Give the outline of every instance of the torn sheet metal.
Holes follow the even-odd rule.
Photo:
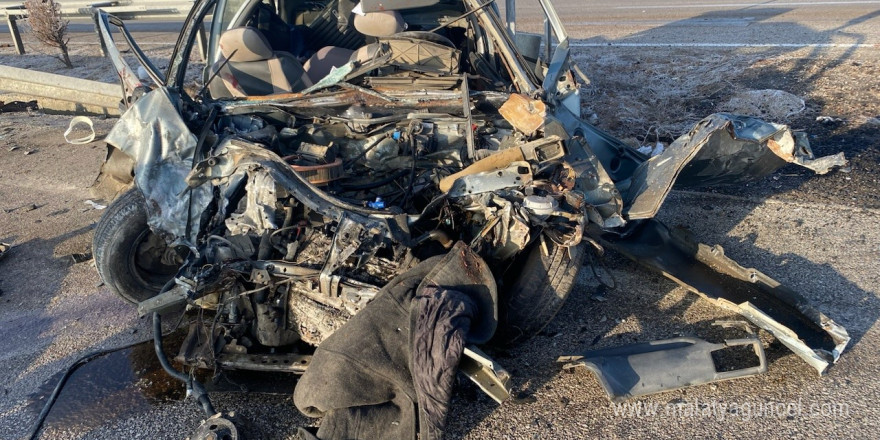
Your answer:
[[[275,206],[277,199],[275,181],[266,173],[250,170],[248,174],[246,205],[245,211],[239,214],[234,213],[224,222],[232,235],[243,235],[251,232],[261,236],[265,231],[278,229],[279,225],[275,219]]]
[[[499,170],[489,171],[463,176],[458,178],[449,190],[448,195],[453,198],[468,195],[490,192],[494,192],[502,189],[516,187],[522,187],[531,183],[533,178],[528,162],[520,161],[511,163],[508,167]]]
[[[725,327],[742,327],[750,333],[746,338],[726,340],[722,343],[711,343],[695,337],[681,337],[588,351],[581,355],[559,357],[558,362],[566,363],[565,368],[584,367],[593,372],[610,399],[618,402],[631,398],[698,385],[761,374],[767,372],[767,362],[761,342],[745,322],[722,321],[715,324]],[[713,353],[740,346],[750,346],[753,350],[758,365],[741,368],[731,368],[727,364],[716,365]]]
[[[605,245],[619,251],[635,261],[660,273],[691,291],[699,294],[720,307],[740,314],[759,327],[769,332],[821,374],[839,358],[850,339],[845,329],[814,308],[806,298],[755,269],[743,267],[725,256],[722,247],[695,243],[680,232],[672,231],[659,221],[653,219],[643,223],[640,228],[623,238],[607,234],[602,237]]]
[[[474,345],[467,345],[464,349],[460,360],[459,369],[485,393],[500,405],[510,397],[510,374],[496,362]]]
[[[587,140],[585,130],[577,129],[574,136],[566,143],[567,153],[564,159],[571,167],[572,172],[577,176],[575,180],[575,189],[583,194],[586,202],[586,212],[590,221],[599,225],[606,229],[611,229],[624,226],[626,222],[622,215],[623,203],[621,193],[591,148]]]
[[[112,146],[107,146],[108,153],[97,177],[89,189],[91,194],[94,198],[106,200],[113,200],[133,186],[133,178],[134,161],[129,155]]]
[[[531,230],[529,221],[523,215],[520,210],[514,209],[514,205],[502,197],[492,197],[492,205],[500,205],[501,209],[494,214],[499,220],[490,222],[494,226],[492,227],[494,239],[493,244],[495,250],[493,254],[494,258],[503,259],[510,258],[517,253],[523,250],[531,241]]]
[[[214,197],[208,186],[187,186],[186,176],[190,173],[197,142],[196,136],[191,132],[182,119],[174,103],[181,101],[170,89],[160,88],[145,95],[139,100],[123,115],[107,136],[106,142],[133,158],[135,165],[134,172],[136,185],[142,191],[147,202],[148,224],[154,230],[194,249],[199,229],[199,224],[192,224],[190,212],[195,220]]]
[[[528,97],[518,94],[511,94],[509,99],[499,108],[499,113],[518,130],[529,136],[533,135],[538,129],[544,125],[546,116],[546,104],[542,101],[529,99]]]
[[[110,31],[110,15],[103,11],[98,10],[95,21],[99,36],[102,42],[102,49],[106,51],[107,58],[109,58],[117,72],[122,86],[123,96],[123,104],[127,107],[133,102],[139,98],[147,88],[139,79],[132,69],[124,59],[116,45]],[[132,40],[127,42],[132,45]],[[140,59],[146,59],[145,56]]]
[[[811,169],[821,174],[827,172],[831,167],[846,164],[842,155],[815,159],[805,136],[795,136],[787,126],[769,123],[750,117],[719,113],[709,116],[700,122],[687,134],[677,139],[662,153],[642,163],[634,172],[624,199],[624,213],[629,220],[644,219],[655,216],[672,187],[695,187],[722,184],[747,183],[769,175],[787,163],[795,163]]]
[[[786,161],[791,162],[812,170],[816,173],[821,175],[826,174],[835,168],[847,166],[848,163],[843,152],[832,155],[816,158],[813,153],[806,133],[801,131],[793,132],[797,146],[802,149],[802,154],[791,154],[783,156]]]
[[[234,186],[233,182],[247,175],[248,170],[260,168],[280,187],[284,188],[289,194],[314,211],[337,221],[346,216],[357,218],[359,222],[377,221],[383,224],[383,232],[388,238],[401,243],[408,243],[411,239],[408,229],[407,216],[374,210],[344,202],[324,192],[294,170],[280,157],[260,144],[233,137],[229,137],[216,147],[212,156],[198,163],[183,180],[192,188],[199,191],[212,185],[221,186],[224,193]],[[205,205],[192,210],[194,218],[201,214]]]
[[[560,136],[551,135],[547,137],[496,152],[473,163],[466,168],[443,178],[439,184],[440,191],[449,192],[454,197],[466,194],[473,194],[464,186],[473,187],[473,182],[485,182],[491,172],[506,173],[505,169],[511,169],[518,166],[528,166],[527,161],[542,163],[561,158],[566,154]],[[464,184],[468,175],[473,177],[477,180],[470,180],[471,184]],[[516,185],[509,185],[500,187],[520,186],[528,182],[523,182]],[[497,174],[498,180],[505,180],[501,174]],[[526,172],[517,172],[513,174],[523,174]],[[482,177],[475,177],[478,173]]]

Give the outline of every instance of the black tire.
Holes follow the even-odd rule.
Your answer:
[[[147,217],[144,197],[138,189],[134,188],[124,193],[110,204],[98,223],[93,240],[93,253],[97,270],[103,282],[122,298],[135,304],[158,294],[162,288],[177,272],[178,266],[162,263],[162,256],[168,248],[163,239],[152,232],[147,225]]]
[[[568,248],[560,247],[547,240],[548,255],[545,256],[539,242],[534,244],[511,269],[513,274],[517,274],[508,288],[499,293],[499,327],[494,339],[495,345],[508,346],[524,341],[537,334],[550,323],[564,304],[582,268],[587,249],[584,243]]]

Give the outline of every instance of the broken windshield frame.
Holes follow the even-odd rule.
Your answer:
[[[207,53],[208,65],[217,57],[217,46],[219,35],[225,28],[241,21],[241,15],[261,0],[198,0],[188,14],[175,46],[167,71],[164,76],[138,46],[121,20],[101,10],[96,11],[98,25],[101,36],[123,84],[125,96],[130,99],[137,87],[143,86],[121,55],[115,45],[109,29],[110,24],[117,26],[139,61],[156,84],[182,91],[188,60],[198,34],[198,27],[203,26],[205,17],[213,10],[221,15],[212,21]],[[495,43],[511,76],[511,80],[519,92],[531,96],[536,96],[539,92],[538,84],[539,80],[531,70],[525,67],[525,63],[514,42],[512,29],[502,23],[496,1],[491,8],[484,8],[479,0],[462,0],[469,10],[476,10],[473,15]],[[542,84],[546,96],[551,97],[557,93],[557,83],[555,79],[569,67],[570,59],[567,33],[552,4],[547,0],[538,0],[544,12],[547,28],[543,43],[548,52],[549,67]],[[554,48],[551,43],[553,34],[559,42]],[[507,1],[507,7],[515,7],[515,1]],[[229,16],[225,11],[235,9],[234,16]]]
[[[545,14],[546,26],[544,41],[545,46],[547,49],[549,66],[542,85],[548,97],[555,96],[558,91],[558,84],[557,80],[563,73],[569,69],[570,61],[570,52],[568,35],[555,9],[552,5],[549,0],[539,0],[541,6]],[[558,42],[555,48],[552,48],[551,30]],[[552,50],[552,57],[550,54]]]
[[[198,35],[198,29],[203,26],[203,22],[206,16],[213,10],[217,0],[202,0],[194,5],[184,22],[184,26],[180,33],[168,67],[167,79],[166,86],[182,92],[185,82],[186,70],[191,53]]]
[[[499,17],[497,1],[493,1],[491,7],[487,8],[485,0],[462,0],[468,11],[475,11],[471,15],[494,43],[511,77],[511,81],[519,92],[529,96],[536,96],[539,91],[540,80],[526,65],[514,42],[513,37]],[[222,32],[242,24],[243,18],[260,0],[213,0],[216,4],[215,19],[212,23],[208,47],[208,65],[217,62],[219,37]],[[551,11],[551,15],[556,17],[555,11],[549,3],[543,6],[545,10]],[[210,76],[207,67],[204,76],[206,81]],[[564,33],[557,18],[559,25],[558,35]],[[186,31],[191,29],[190,17]],[[568,55],[566,49],[564,57]],[[198,3],[194,10],[199,7]]]

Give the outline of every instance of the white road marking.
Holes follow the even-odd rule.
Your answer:
[[[866,0],[864,1],[843,1],[833,2],[829,1],[809,2],[781,2],[743,3],[713,4],[683,4],[661,5],[625,6],[615,6],[614,9],[662,9],[701,8],[741,7],[770,6],[812,6],[835,5],[865,5],[880,4],[880,1],[874,0]]]
[[[685,48],[689,47],[706,48],[744,48],[753,47],[757,48],[766,47],[771,48],[775,47],[786,48],[880,48],[880,43],[850,44],[842,43],[838,44],[834,43],[818,43],[814,44],[804,43],[705,43],[602,43],[572,42],[569,47],[680,47]]]

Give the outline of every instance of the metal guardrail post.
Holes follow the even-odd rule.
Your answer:
[[[25,51],[17,23],[18,16],[14,15],[7,14],[7,23],[17,54],[21,55],[25,53]]]

